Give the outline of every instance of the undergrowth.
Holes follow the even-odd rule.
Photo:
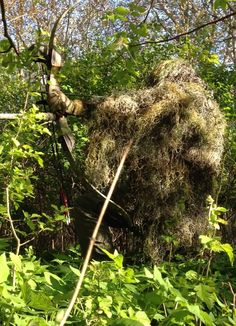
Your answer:
[[[107,253],[111,261],[100,262],[92,261],[84,281],[80,294],[68,323],[72,325],[131,325],[135,326],[148,325],[236,325],[235,300],[236,274],[235,267],[230,265],[223,254],[213,254],[208,250],[194,259],[186,260],[183,256],[177,255],[169,262],[164,262],[158,266],[124,266],[123,256],[116,252],[113,254]],[[76,281],[80,274],[81,258],[78,249],[72,249],[65,254],[57,254],[52,261],[46,263],[36,258],[30,246],[22,256],[3,252],[0,257],[0,319],[2,325],[34,326],[59,325],[60,321],[72,295]],[[16,273],[16,282],[13,287],[13,268]],[[208,261],[212,257],[210,268]]]

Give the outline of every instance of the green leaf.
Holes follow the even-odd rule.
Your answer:
[[[61,322],[64,316],[65,312],[64,310],[59,310],[57,313],[56,318],[55,319],[58,324]]]
[[[222,8],[220,9],[226,9],[228,0],[215,0],[214,5],[214,9]]]
[[[234,253],[233,249],[231,245],[227,243],[221,245],[223,250],[224,251],[225,251],[228,256],[229,259],[232,266],[233,266],[234,260]]]
[[[214,324],[209,314],[208,314],[200,309],[198,305],[193,305],[187,304],[187,308],[189,312],[190,312],[203,322],[206,326],[214,326]]]
[[[32,291],[30,285],[26,282],[25,282],[21,285],[21,289],[22,297],[26,304],[28,304],[30,300],[31,293]]]
[[[69,266],[73,273],[78,276],[79,276],[79,278],[81,273],[79,269],[75,268],[70,265],[71,266]]]
[[[227,221],[221,218],[217,218],[217,222],[224,225],[227,225],[229,223]]]
[[[29,307],[39,310],[48,311],[52,310],[53,306],[51,300],[47,294],[43,292],[35,292],[31,291],[30,298],[30,300],[28,304]]]
[[[137,311],[135,314],[135,318],[144,325],[147,326],[149,326],[151,322],[146,313],[147,312],[141,311]]]
[[[129,5],[128,3],[129,8],[133,11],[136,11],[140,13],[144,13],[146,10],[146,8],[142,6],[137,5],[133,2],[132,1]]]
[[[159,293],[153,292],[147,292],[149,293],[144,293],[142,296],[142,298],[145,304],[150,305],[155,305],[157,306],[163,303],[164,303],[166,297],[163,293],[163,295]]]
[[[109,318],[113,317],[112,316],[112,312],[110,310],[113,301],[111,296],[107,295],[104,299],[104,297],[98,297],[99,307],[106,315]]]
[[[216,288],[212,287],[202,284],[198,284],[200,285],[195,286],[195,288],[194,288],[198,297],[206,304],[209,310],[211,310],[213,307],[216,300],[214,299],[216,298],[215,293],[215,289]]]
[[[123,256],[117,252],[117,250],[114,251],[114,254],[113,254],[109,252],[105,249],[101,248],[102,251],[112,260],[113,260],[117,268],[122,268],[123,266]]]
[[[21,271],[22,269],[22,265],[20,256],[15,254],[11,252],[10,254],[10,258],[14,265],[17,271]]]
[[[8,278],[10,271],[9,272],[9,267],[8,267],[5,253],[3,253],[0,257],[0,283],[6,282]]]
[[[4,39],[0,41],[0,51],[4,51],[8,49],[9,49],[10,45],[9,41],[5,39]]]
[[[16,147],[19,147],[20,146],[20,142],[14,137],[13,136],[12,140]]]
[[[142,37],[146,37],[148,35],[148,31],[147,24],[142,24],[138,30],[137,31],[138,35],[140,35]]]
[[[214,240],[212,238],[205,235],[200,235],[199,237],[201,244],[206,245],[207,245]]]
[[[188,280],[197,280],[198,278],[198,273],[196,271],[190,270],[186,272],[185,275]]]
[[[7,238],[0,238],[0,251],[6,251],[7,248],[9,248],[11,239]],[[1,208],[0,210],[0,215],[1,213]]]
[[[152,279],[153,279],[153,275],[145,266],[144,268],[144,272],[146,277]]]
[[[166,291],[172,288],[172,286],[168,280],[164,280],[161,273],[156,265],[155,267],[154,265],[153,279],[158,282],[160,286],[162,286]]]
[[[118,254],[114,259],[115,264],[118,269],[121,269],[123,266],[123,256],[120,254]]]
[[[229,210],[224,207],[217,207],[216,210],[220,212],[226,212]]]
[[[125,15],[124,16],[128,14],[129,14],[130,10],[129,12],[129,9],[122,6],[115,8],[114,12],[117,14],[121,15]]]
[[[220,63],[219,58],[217,54],[212,54],[208,57],[207,61],[213,64],[219,64]]]
[[[45,273],[44,271],[44,276],[47,283],[51,285],[52,285],[52,283],[51,279],[54,279],[58,281],[59,282],[63,281],[62,280],[60,277],[55,274],[54,274],[50,272],[46,271]]]
[[[160,320],[166,319],[164,318],[166,317],[161,314],[157,313],[153,316],[153,320],[154,319],[158,321],[162,321]]]

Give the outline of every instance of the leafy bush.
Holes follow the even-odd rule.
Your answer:
[[[160,266],[123,267],[123,256],[117,253],[107,254],[112,261],[100,262],[92,261],[83,284],[82,291],[73,310],[70,323],[78,325],[166,325],[235,325],[236,317],[233,302],[233,288],[235,284],[235,268],[228,266],[224,258],[220,255],[221,266],[217,268],[217,259],[212,266],[212,273],[206,277],[205,273],[208,261],[204,258],[194,259],[187,261],[182,257],[175,257],[175,262],[164,263]],[[70,298],[76,279],[80,274],[79,266],[81,262],[80,256],[77,250],[71,250],[65,255],[60,254],[48,265],[43,264],[35,257],[31,248],[28,248],[24,256],[18,256],[13,253],[6,254],[2,253],[0,257],[1,266],[0,275],[0,317],[3,325],[57,325],[60,321]],[[13,286],[12,267],[16,272],[16,282]],[[227,268],[227,275],[224,273]]]

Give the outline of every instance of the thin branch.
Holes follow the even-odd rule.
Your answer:
[[[42,229],[38,231],[37,235],[36,235],[31,238],[20,244],[20,247],[22,247],[31,242],[34,240],[35,240],[36,237],[39,237],[37,236],[45,230]]]
[[[147,44],[157,44],[169,42],[175,40],[180,40],[178,39],[184,36],[189,35],[198,31],[210,25],[217,24],[215,23],[221,22],[235,15],[236,15],[236,11],[233,12],[222,17],[209,22],[199,26],[193,29],[176,35],[172,37],[159,40],[155,41],[147,41],[140,43],[132,44],[128,45],[132,47],[137,46],[139,46]]]
[[[5,7],[4,0],[0,0],[0,5],[1,9],[2,19],[4,30],[4,35],[8,40],[10,44],[9,48],[6,50],[1,52],[1,53],[5,53],[10,51],[12,47],[13,48],[15,52],[19,57],[19,53],[11,37],[8,32],[7,21],[6,22]]]
[[[147,20],[151,10],[153,7],[153,5],[155,0],[151,0],[151,2],[149,8],[145,17],[141,24],[145,23]]]
[[[233,315],[236,307],[236,293],[234,291],[230,282],[228,282],[229,287],[233,297],[232,308],[232,309]]]
[[[10,199],[9,192],[9,188],[7,185],[6,192],[6,197],[7,213],[8,221],[9,221],[12,232],[17,244],[16,250],[16,254],[18,257],[20,251],[21,243],[20,239],[17,234],[15,229],[11,215],[10,208]],[[14,266],[13,271],[13,290],[15,289],[16,283],[16,270]]]
[[[68,307],[60,324],[60,326],[64,326],[69,316],[78,296],[80,289],[84,279],[85,275],[91,256],[98,232],[102,222],[104,215],[106,211],[112,195],[116,186],[116,184],[118,180],[124,164],[128,154],[131,148],[132,144],[133,141],[131,140],[124,150],[124,153],[121,160],[112,183],[107,196],[104,203],[99,216],[95,227],[92,235],[88,249],[83,266],[82,267],[81,273],[72,298]]]
[[[10,200],[9,191],[9,187],[7,187],[6,190],[6,196],[7,212],[7,216],[10,223],[10,226],[14,237],[15,237],[17,244],[16,255],[19,255],[19,252],[21,244],[20,239],[17,234],[14,226],[10,211]]]

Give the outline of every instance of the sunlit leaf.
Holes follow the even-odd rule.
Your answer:
[[[6,282],[10,273],[9,267],[8,267],[5,253],[3,253],[0,257],[0,283]]]

